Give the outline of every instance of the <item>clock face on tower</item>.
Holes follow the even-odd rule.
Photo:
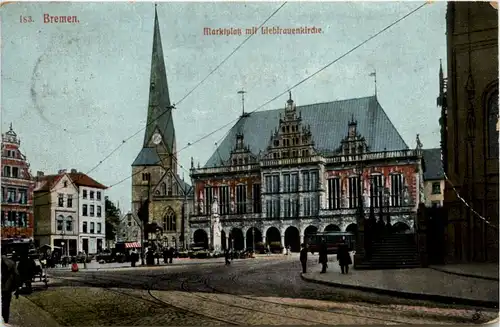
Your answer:
[[[155,133],[152,138],[153,142],[153,143],[157,145],[161,143],[162,139],[161,135],[159,133]]]

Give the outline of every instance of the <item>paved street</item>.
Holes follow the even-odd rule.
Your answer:
[[[222,259],[207,260],[202,265],[179,261],[171,266],[128,268],[81,271],[77,273],[60,270],[53,271],[49,289],[35,292],[26,298],[53,317],[59,325],[67,326],[118,325],[144,326],[163,325],[185,325],[298,324],[302,325],[327,324],[469,323],[490,321],[497,316],[493,310],[482,310],[479,319],[474,318],[475,309],[398,299],[352,290],[341,289],[307,282],[300,278],[300,265],[296,257],[275,256],[266,258],[235,260],[231,266],[225,267]],[[22,321],[21,302],[13,300],[13,325],[37,326],[35,323]],[[318,270],[317,257],[310,257],[311,269]],[[48,325],[45,319],[41,325]]]

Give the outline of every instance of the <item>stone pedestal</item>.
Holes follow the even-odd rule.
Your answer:
[[[222,251],[222,238],[221,240],[222,235],[221,230],[221,226],[219,220],[218,214],[213,214],[213,222],[211,228],[211,232],[212,236],[211,241],[211,249],[218,252]]]

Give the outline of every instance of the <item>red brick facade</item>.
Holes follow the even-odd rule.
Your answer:
[[[1,230],[1,239],[14,238],[29,238],[33,239],[34,234],[33,195],[34,184],[32,177],[29,171],[29,164],[20,150],[20,141],[13,129],[11,124],[10,130],[6,133],[2,135],[2,155],[1,159],[2,165],[2,173],[1,177],[2,191]]]

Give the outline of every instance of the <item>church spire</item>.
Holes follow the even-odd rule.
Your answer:
[[[172,111],[173,107],[170,102],[169,92],[162,45],[156,3],[155,6],[154,31],[153,39],[151,64],[150,83],[148,111],[147,118],[147,124],[143,146],[148,147],[154,134],[158,131],[162,137],[161,141],[167,148],[170,153],[175,153],[175,131],[172,118]]]

